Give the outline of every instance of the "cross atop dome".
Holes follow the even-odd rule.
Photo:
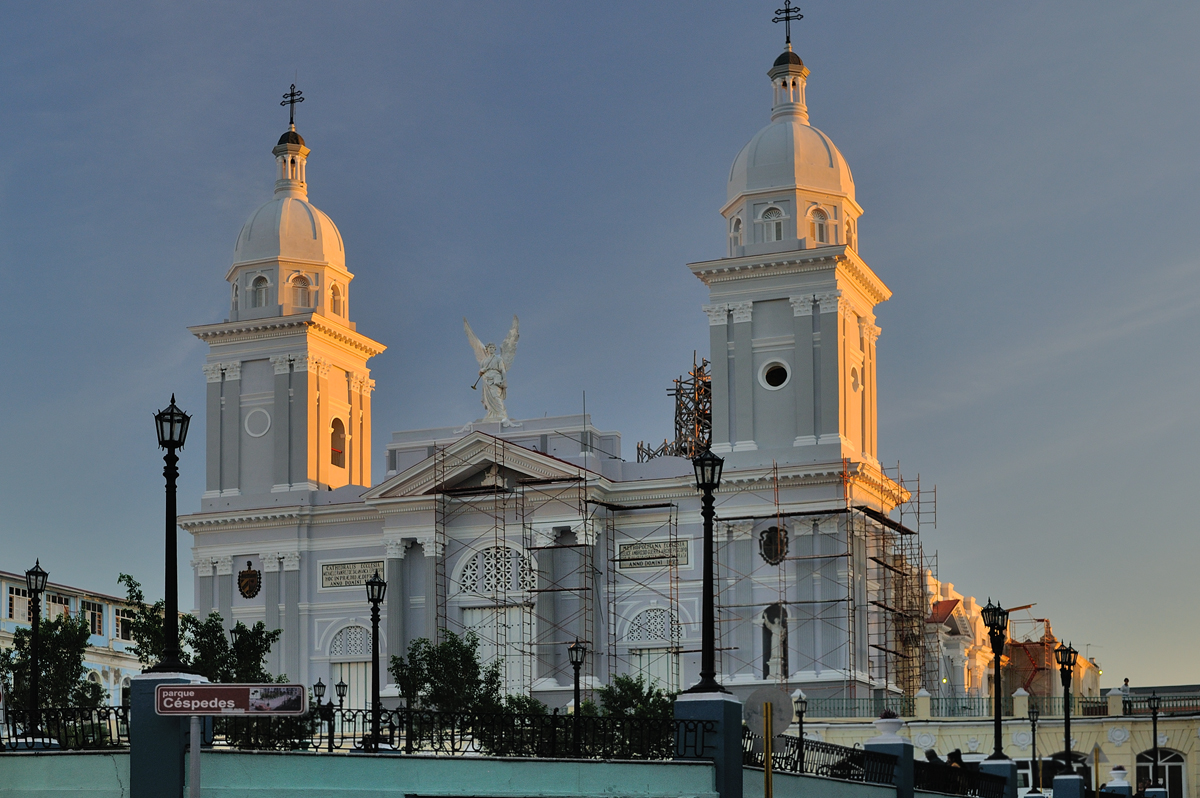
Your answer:
[[[296,104],[304,102],[303,92],[296,89],[294,82],[290,87],[290,91],[282,95],[283,99],[280,103],[281,107],[285,105],[289,106],[289,124],[294,130],[294,109]]]
[[[785,22],[786,43],[791,51],[790,24],[793,20],[798,21],[803,18],[799,8],[791,6],[790,0],[785,0],[784,7],[775,11],[776,16],[772,20],[773,23]]]

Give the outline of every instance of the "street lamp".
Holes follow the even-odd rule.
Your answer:
[[[1060,670],[1060,676],[1064,694],[1064,749],[1066,761],[1065,765],[1069,773],[1075,771],[1071,756],[1070,713],[1072,700],[1071,691],[1072,674],[1077,661],[1078,652],[1071,645],[1060,642],[1059,646],[1055,650],[1055,658]]]
[[[724,460],[707,449],[693,460],[697,489],[702,492],[702,513],[704,533],[702,597],[702,639],[700,681],[685,692],[691,693],[728,692],[715,681],[715,613],[714,609],[713,548],[714,492],[719,487]]]
[[[994,751],[988,760],[1001,760],[1009,758],[1003,753],[1001,712],[1002,708],[1001,660],[1007,638],[1008,621],[1009,613],[997,603],[993,604],[989,598],[987,605],[981,611],[983,622],[988,629],[993,655],[994,679],[993,688],[994,716]]]
[[[1028,712],[1028,718],[1031,724],[1031,734],[1032,756],[1031,760],[1032,774],[1032,789],[1027,792],[1026,795],[1040,795],[1040,763],[1037,752],[1037,726],[1040,714],[1037,705],[1030,700]]]
[[[577,758],[580,754],[580,726],[581,696],[580,671],[587,654],[587,648],[577,639],[568,649],[569,660],[574,670],[574,705],[573,738],[574,752]]]
[[[343,680],[340,680],[335,686],[335,691],[338,698],[338,702],[339,710],[344,709],[344,700],[347,694],[348,686]]]
[[[186,669],[180,658],[180,650],[178,620],[178,574],[176,504],[176,484],[179,473],[177,451],[183,449],[191,417],[178,407],[172,394],[170,406],[154,416],[160,448],[166,449],[164,473],[166,484],[165,530],[166,534],[164,646],[162,660],[149,671],[163,673],[184,672]]]
[[[40,726],[39,687],[40,663],[40,647],[39,632],[41,609],[41,596],[47,585],[48,573],[40,567],[40,557],[34,567],[26,572],[27,588],[31,604],[31,666],[30,689],[30,724],[35,735]]]
[[[1159,763],[1160,759],[1157,726],[1157,721],[1159,710],[1161,706],[1161,697],[1157,696],[1156,691],[1148,697],[1147,702],[1152,714],[1153,757],[1152,766],[1152,784],[1155,788],[1160,786],[1159,775]]]
[[[328,737],[327,750],[332,753],[334,749],[333,743],[334,731],[334,712],[332,699],[326,703],[321,703],[326,691],[326,686],[320,678],[317,683],[313,685],[313,691],[317,701],[317,705],[320,717],[328,723]]]
[[[808,700],[803,692],[798,689],[794,692],[793,704],[797,716],[798,730],[797,740],[799,751],[799,773],[804,774],[804,719],[808,704]]]
[[[380,678],[379,645],[380,605],[383,601],[387,585],[377,572],[366,583],[367,598],[371,605],[372,633],[372,729],[370,750],[378,752],[381,732]]]

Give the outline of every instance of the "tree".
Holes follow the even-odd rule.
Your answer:
[[[38,703],[40,708],[74,707],[93,708],[101,706],[108,693],[99,685],[87,680],[84,659],[89,643],[90,625],[87,619],[63,614],[52,620],[39,622],[39,688]],[[12,648],[0,652],[0,680],[5,694],[14,707],[27,708],[32,670],[32,628],[24,627],[15,630]]]
[[[268,631],[262,621],[249,628],[240,621],[234,626],[238,633],[237,645],[232,644],[224,626],[224,620],[220,613],[212,612],[203,620],[187,614],[182,616],[180,624],[181,647],[180,658],[184,665],[213,682],[226,683],[287,682],[286,676],[273,677],[263,665],[271,647],[281,638],[281,629]],[[134,644],[133,651],[144,665],[151,666],[160,661],[164,647],[163,620],[166,605],[162,600],[147,606],[140,583],[130,575],[120,574],[118,582],[126,587],[128,603],[134,612],[130,630]]]
[[[616,675],[611,683],[598,689],[600,704],[599,710],[601,715],[632,717],[653,720],[664,720],[673,718],[673,706],[674,696],[665,692],[639,675],[636,679],[626,675]]]
[[[485,667],[480,662],[478,654],[478,636],[469,630],[463,638],[447,630],[443,643],[434,644],[425,638],[416,639],[410,644],[408,656],[392,656],[389,670],[410,708],[435,709],[441,712],[498,712],[504,708],[501,673],[499,661]]]

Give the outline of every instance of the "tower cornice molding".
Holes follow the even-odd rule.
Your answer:
[[[851,282],[874,304],[890,299],[892,292],[848,244],[806,250],[794,250],[790,252],[748,256],[691,263],[687,265],[695,276],[711,288],[715,285],[753,278],[835,270]]]
[[[288,337],[303,333],[315,336],[319,339],[356,351],[369,358],[382,353],[388,347],[328,319],[315,312],[278,316],[261,319],[192,326],[188,328],[189,332],[211,346]]]

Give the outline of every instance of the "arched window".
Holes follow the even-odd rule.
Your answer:
[[[768,242],[783,241],[783,229],[782,220],[784,217],[782,210],[776,207],[771,207],[762,213],[762,219],[764,223],[764,239]]]
[[[293,293],[293,305],[297,307],[310,307],[311,303],[310,296],[311,296],[309,280],[303,276],[296,276],[291,281]]]
[[[824,244],[828,243],[828,216],[822,209],[816,209],[811,214],[811,229],[812,239],[818,244]]]
[[[252,289],[251,306],[255,308],[267,307],[268,295],[268,281],[266,277],[259,276],[252,282]]]
[[[1183,755],[1177,751],[1161,747],[1158,749],[1159,763],[1159,774],[1160,786],[1166,786],[1168,798],[1186,798],[1185,760]],[[1144,781],[1152,786],[1153,760],[1154,749],[1140,752],[1136,758],[1136,784]]]
[[[363,626],[354,625],[345,627],[334,636],[329,646],[330,668],[330,681],[334,684],[343,680],[348,686],[344,707],[356,709],[366,708],[369,697],[369,661],[372,645],[372,638],[370,630]]]
[[[489,547],[468,558],[462,568],[459,580],[459,591],[466,593],[490,594],[528,591],[536,588],[536,576],[531,558],[523,556],[518,550],[507,547]]]
[[[675,614],[666,608],[660,607],[651,607],[639,613],[632,621],[626,636],[627,642],[676,642],[682,638],[682,628]]]
[[[856,239],[853,220],[847,219],[845,233],[845,240],[848,245],[853,248],[856,248]]]
[[[232,286],[231,306],[234,311],[238,310],[239,290],[237,283],[235,282]]]
[[[334,315],[344,316],[342,293],[339,286],[333,285],[331,289],[331,299],[330,303],[331,311]]]
[[[730,242],[732,247],[737,247],[742,245],[742,221],[740,217],[736,217],[731,223],[730,236]]]
[[[645,679],[648,684],[656,684],[669,691],[677,690],[679,685],[678,643],[682,638],[682,628],[675,613],[664,607],[649,607],[634,617],[626,635],[626,640],[630,645],[630,661],[637,675]]]
[[[333,466],[344,468],[345,464],[346,436],[344,423],[339,419],[335,418],[332,423],[331,428],[331,459],[330,461]]]

